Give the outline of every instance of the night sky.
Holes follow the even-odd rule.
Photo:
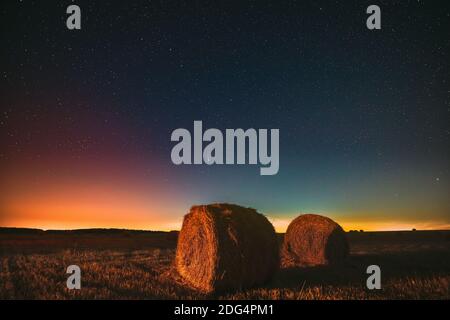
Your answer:
[[[449,172],[450,112],[450,6],[447,1],[263,1],[215,2],[187,1],[2,1],[0,5],[1,41],[1,73],[0,226],[51,228],[112,227],[166,230],[180,228],[183,214],[195,203],[230,202],[253,207],[266,214],[281,232],[291,219],[300,213],[320,213],[331,217],[348,229],[372,230],[450,228]],[[193,120],[202,120],[204,128],[280,128],[280,169],[276,176],[259,176],[259,165],[174,165],[171,161],[171,132],[178,127],[193,130]],[[371,31],[366,28],[366,8],[371,4],[380,5],[382,29]],[[66,8],[73,3],[80,6],[82,15],[81,30],[68,30]]]

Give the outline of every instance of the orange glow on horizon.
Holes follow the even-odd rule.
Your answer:
[[[450,223],[443,221],[414,221],[408,220],[404,221],[370,220],[361,221],[355,220],[342,220],[329,216],[335,221],[340,224],[345,231],[355,230],[374,231],[403,231],[415,229],[418,230],[450,230]],[[289,218],[280,218],[267,216],[274,226],[276,231],[281,233],[285,232],[289,224],[295,217]],[[321,214],[327,216],[327,214]]]
[[[54,229],[64,230],[79,229],[102,228],[114,228],[121,229],[162,231],[180,230],[182,223],[184,213],[179,214],[179,217],[173,218],[169,218],[159,215],[156,217],[150,214],[143,216],[137,213],[126,215],[126,219],[121,215],[104,216],[103,219],[92,216],[90,212],[86,212],[82,216],[78,215],[67,215],[63,218],[55,213],[46,215],[31,215],[29,216],[21,215],[17,218],[1,221],[0,226],[7,227],[35,228],[45,230]],[[336,220],[342,226],[345,231],[355,230],[374,231],[408,231],[413,229],[420,230],[450,230],[450,225],[440,221],[432,222],[420,222],[414,223],[410,221],[388,221],[352,222],[348,221],[344,222],[340,222]],[[287,219],[281,219],[268,217],[274,226],[276,232],[283,233],[286,231],[288,225],[291,220]],[[75,211],[75,208],[70,209]]]
[[[6,178],[1,181],[0,194],[0,226],[49,229],[111,228],[167,231],[180,229],[184,215],[194,203],[187,201],[184,189],[176,190],[167,181],[167,176],[156,176],[161,173],[155,166],[151,176],[142,176],[143,169],[102,166],[87,167],[79,165],[70,165],[57,169],[53,167],[51,172],[42,167],[25,166],[9,172]],[[450,229],[450,222],[444,219],[427,221],[402,218],[397,220],[386,218],[369,218],[357,213],[344,216],[337,212],[331,213],[323,212],[318,214],[328,216],[337,222],[346,230],[382,231],[397,230],[437,230]],[[277,232],[285,232],[289,223],[299,214],[266,213],[267,216],[274,226]]]
[[[126,169],[112,166],[87,166],[79,164],[66,164],[60,168],[53,167],[50,172],[45,167],[23,165],[20,169],[11,170],[2,182],[0,190],[0,226],[49,229],[110,228],[119,228],[149,230],[168,230],[179,229],[181,225],[175,217],[179,215],[179,203],[171,198],[171,192],[176,191],[164,184],[165,180],[156,174],[164,174],[157,167],[153,168],[151,177],[141,175],[144,169],[131,166]]]

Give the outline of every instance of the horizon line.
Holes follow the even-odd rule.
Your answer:
[[[36,230],[45,232],[50,231],[74,231],[97,230],[109,230],[132,231],[155,232],[180,232],[180,230],[178,229],[165,230],[147,229],[124,228],[110,227],[91,227],[85,228],[63,229],[47,229],[35,227],[27,227],[5,226],[0,226],[0,229],[13,229]],[[403,232],[438,231],[450,231],[450,229],[442,229],[444,228],[437,229],[418,229],[413,228],[409,229],[387,230],[369,230],[359,229],[343,230],[347,233],[353,232],[362,233],[368,232],[366,233],[375,232]],[[286,231],[279,231],[275,230],[276,233],[286,233]]]

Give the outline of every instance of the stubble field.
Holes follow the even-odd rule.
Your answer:
[[[351,254],[344,265],[331,267],[314,267],[291,269],[280,269],[273,279],[264,286],[241,291],[209,296],[203,295],[185,285],[173,266],[177,236],[176,232],[150,232],[115,230],[47,231],[0,228],[0,299],[211,299],[425,299],[450,299],[450,231],[380,232],[348,232]],[[382,273],[382,290],[368,290],[366,286],[366,267],[373,264],[379,265]],[[81,268],[81,290],[70,290],[66,288],[66,267],[74,264]]]

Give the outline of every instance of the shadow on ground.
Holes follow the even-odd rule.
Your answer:
[[[450,271],[450,250],[447,251],[405,252],[374,254],[351,255],[342,265],[290,268],[280,269],[275,277],[268,287],[273,288],[292,288],[304,285],[310,286],[343,285],[360,285],[365,283],[368,276],[365,271],[369,265],[378,265],[381,269],[383,282],[393,278],[419,276],[434,276],[440,274],[448,274]]]

